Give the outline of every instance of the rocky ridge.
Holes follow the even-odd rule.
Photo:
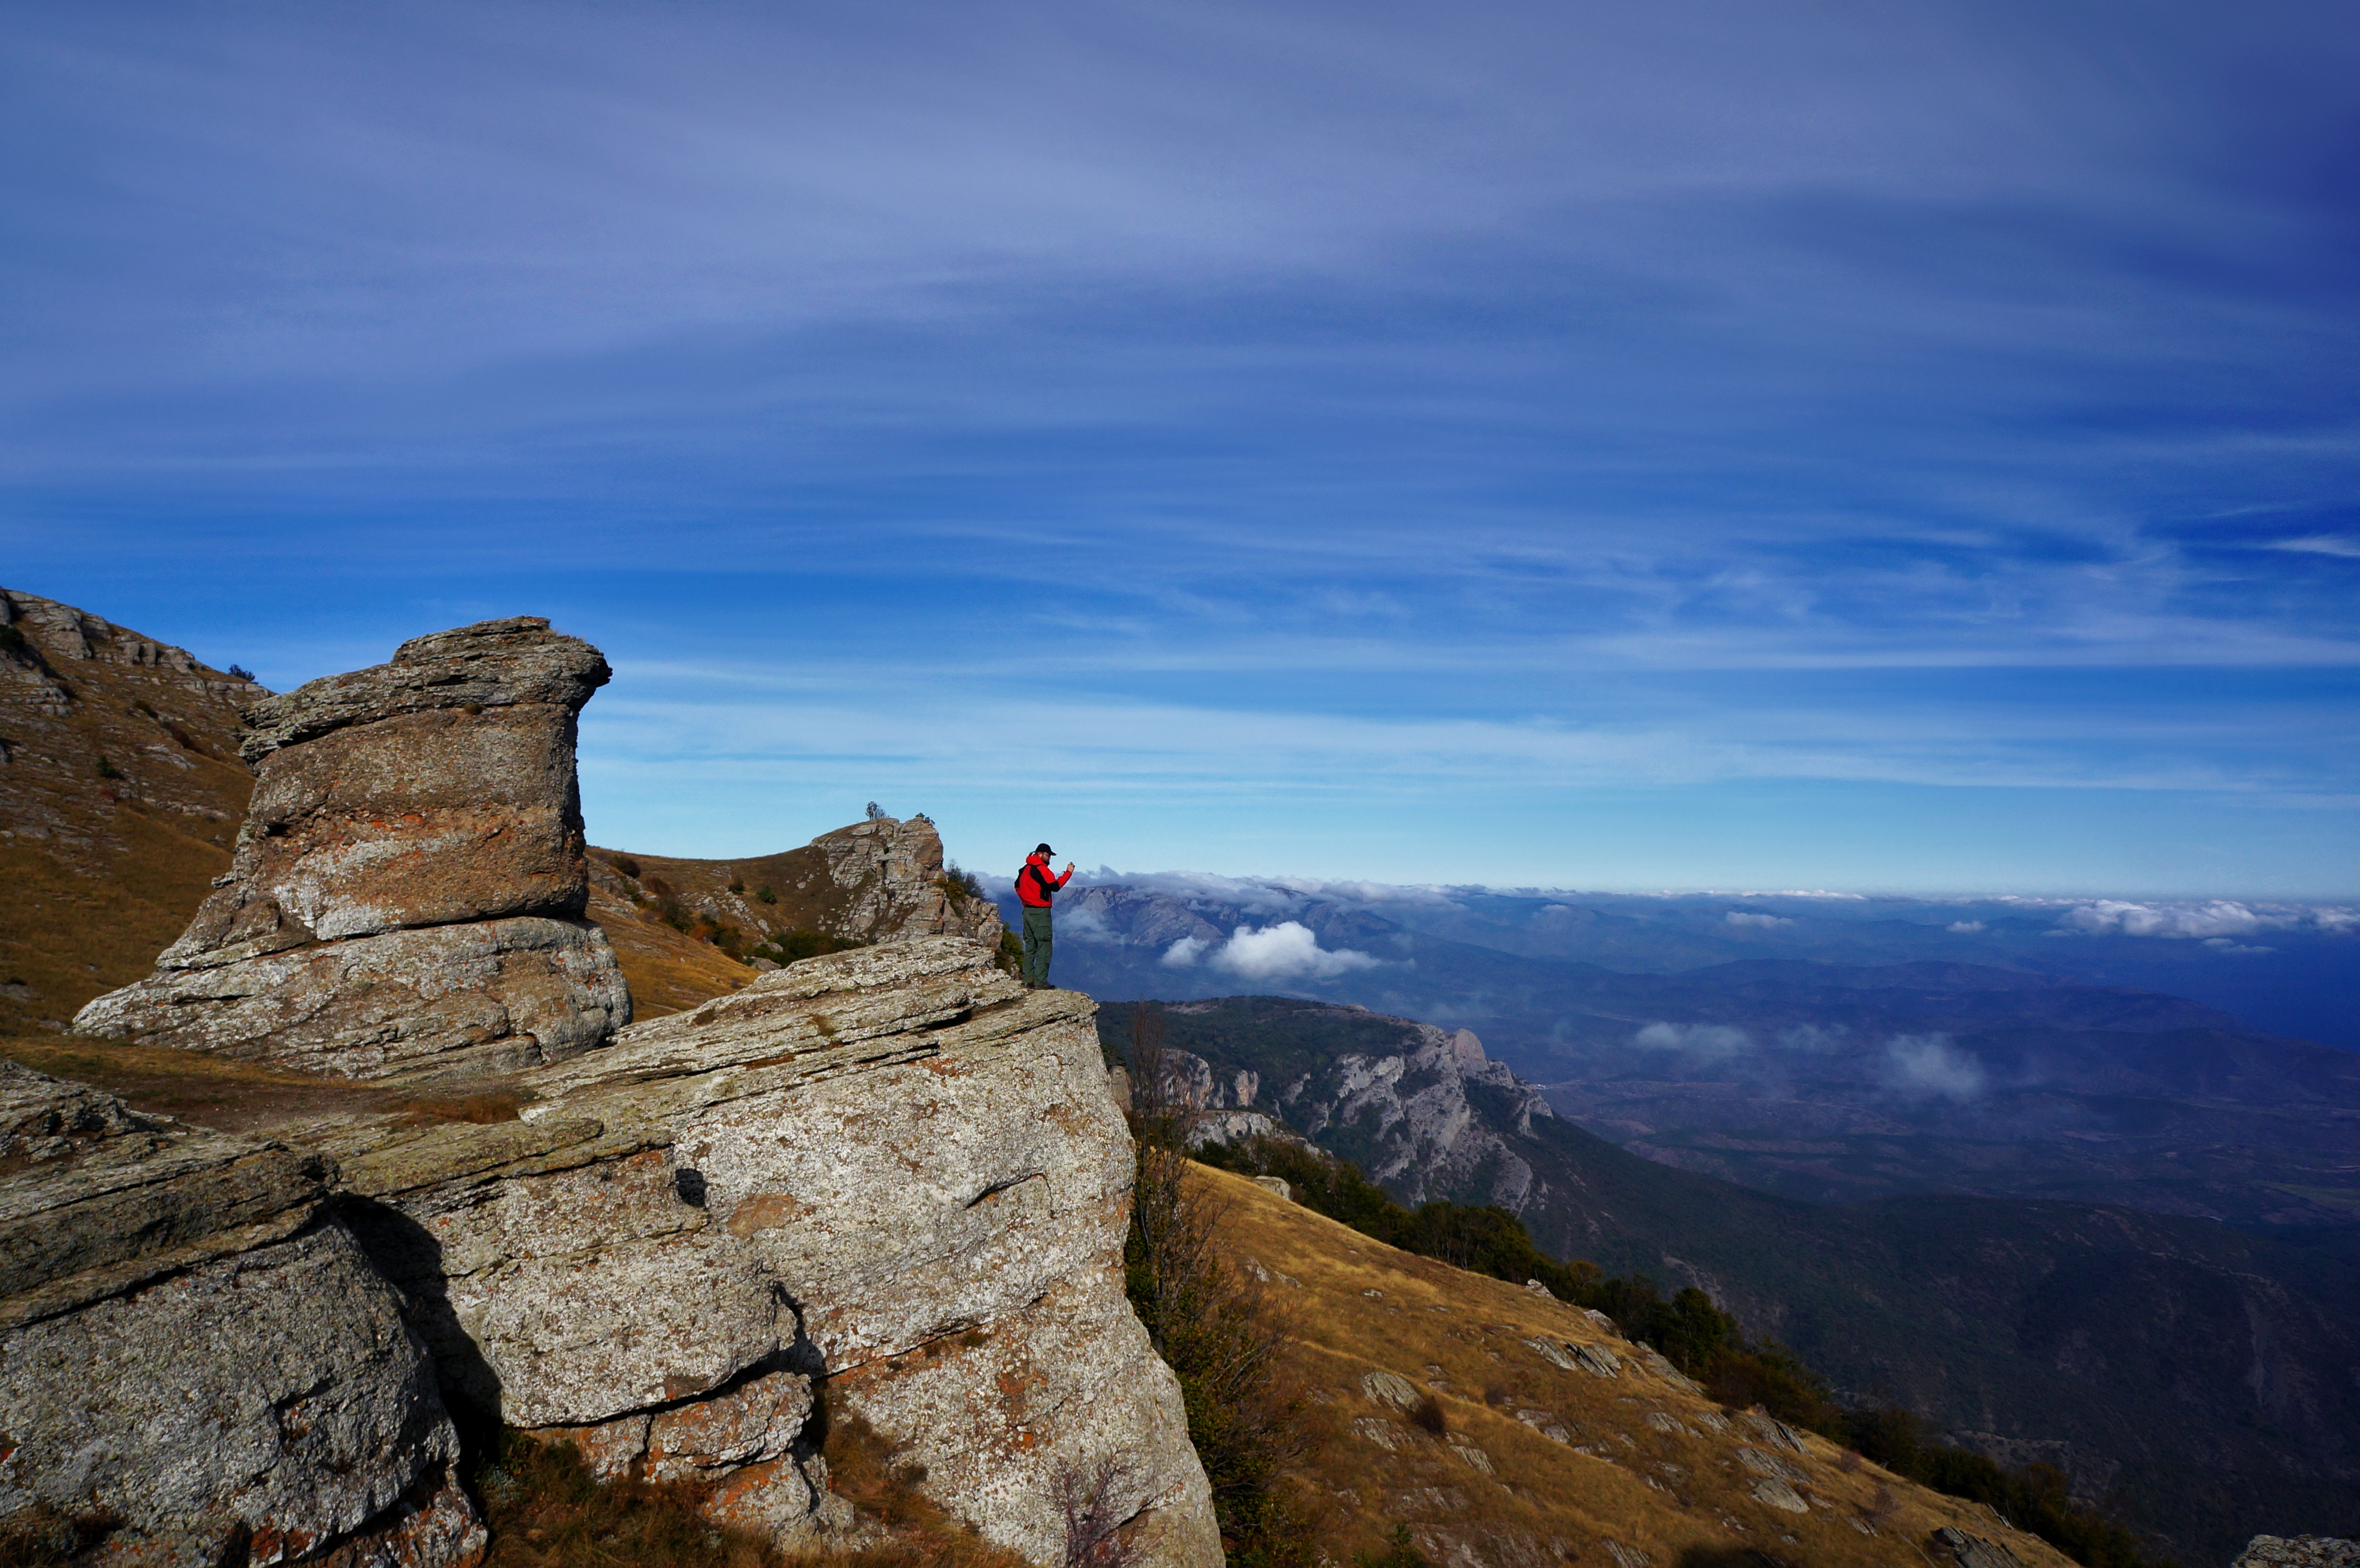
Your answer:
[[[585,920],[587,872],[574,758],[575,715],[610,672],[595,648],[519,616],[410,640],[388,664],[322,680],[248,705],[241,755],[257,766],[257,781],[229,870],[148,979],[93,1000],[75,1016],[76,1031],[362,1078],[494,1073],[590,1050],[629,1018],[629,997],[603,932]]]
[[[841,941],[875,942],[905,935],[967,934],[996,946],[1004,929],[995,906],[949,876],[939,833],[922,812],[903,821],[881,815],[830,832],[796,850],[743,860],[693,860],[596,849],[589,856],[590,917],[606,931],[630,982],[636,1017],[660,1017],[741,987],[777,962],[760,952],[763,944],[802,929]]]
[[[1205,1058],[1185,1049],[1166,1051],[1164,1070],[1175,1096],[1193,1110],[1192,1137],[1199,1143],[1295,1133],[1351,1159],[1409,1206],[1440,1197],[1491,1203],[1518,1214],[1550,1196],[1550,1184],[1502,1133],[1530,1137],[1535,1121],[1555,1119],[1541,1091],[1488,1056],[1474,1032],[1367,1014],[1366,1009],[1339,1008],[1382,1033],[1370,1049],[1317,1060],[1289,1061],[1264,1073],[1229,1063],[1218,1070]],[[1180,1002],[1163,1006],[1167,1018],[1213,1015],[1221,1004]]]
[[[421,1131],[380,1116],[292,1136],[338,1161],[358,1233],[399,1287],[457,1398],[498,1409],[510,1423],[576,1440],[602,1470],[717,1479],[716,1515],[790,1537],[827,1529],[824,1468],[803,1432],[818,1378],[834,1402],[910,1443],[938,1497],[996,1541],[1039,1559],[1063,1551],[1058,1486],[1109,1453],[1132,1458],[1123,1508],[1164,1563],[1218,1563],[1203,1474],[1189,1446],[1176,1384],[1150,1349],[1122,1291],[1120,1253],[1131,1173],[1129,1143],[1099,1061],[1087,997],[1022,991],[973,940],[934,936],[797,963],[694,1011],[633,1027],[605,1051],[515,1079],[524,1117],[492,1127]]]
[[[791,1544],[841,1540],[850,1511],[828,1494],[814,1412],[858,1413],[926,1467],[927,1492],[992,1541],[1043,1562],[1060,1558],[1072,1488],[1098,1484],[1149,1562],[1211,1568],[1221,1552],[1176,1385],[1128,1307],[1120,1268],[1131,1149],[1099,1057],[1087,996],[1022,990],[973,939],[928,936],[801,962],[696,1010],[630,1028],[606,1049],[498,1081],[517,1119],[454,1124],[384,1112],[288,1126],[264,1143],[144,1118],[106,1097],[11,1068],[12,1114],[29,1163],[0,1179],[0,1248],[11,1324],[0,1345],[0,1421],[18,1445],[0,1465],[0,1512],[34,1504],[126,1519],[116,1553],[168,1539],[201,1559],[232,1539],[284,1543],[250,1561],[311,1562],[370,1530],[401,1530],[409,1563],[464,1563],[482,1532],[448,1475],[454,1451],[443,1402],[580,1448],[600,1473],[709,1483],[712,1517]],[[73,1359],[125,1368],[103,1398],[74,1398]],[[256,1412],[193,1436],[158,1412],[185,1408]],[[271,1454],[268,1486],[206,1478],[251,1476],[254,1451]]]

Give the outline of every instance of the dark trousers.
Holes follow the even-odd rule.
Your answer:
[[[1026,907],[1022,909],[1022,973],[1027,984],[1047,985],[1053,946],[1052,909]]]

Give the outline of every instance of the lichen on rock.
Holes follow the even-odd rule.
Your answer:
[[[12,1166],[0,1192],[0,1517],[45,1505],[60,1515],[110,1519],[97,1561],[181,1563],[332,1562],[461,1565],[481,1557],[486,1533],[457,1478],[458,1442],[423,1346],[403,1323],[400,1301],[327,1206],[326,1171],[319,1158],[137,1114],[109,1096],[0,1062],[0,1155]]]
[[[509,1423],[574,1441],[605,1473],[692,1474],[717,1484],[716,1515],[798,1542],[825,1530],[825,1478],[803,1423],[814,1402],[864,1418],[926,1468],[928,1493],[989,1539],[1042,1561],[1064,1552],[1060,1486],[1112,1454],[1125,1456],[1122,1501],[1151,1563],[1207,1566],[1221,1560],[1204,1474],[1189,1443],[1176,1381],[1153,1353],[1123,1293],[1120,1261],[1132,1175],[1131,1146],[1102,1066],[1087,996],[1023,990],[976,940],[935,935],[795,963],[697,1009],[631,1028],[604,1051],[517,1076],[528,1119],[500,1127],[406,1127],[389,1116],[329,1125],[297,1141],[339,1162],[355,1225],[442,1364],[446,1386]]]

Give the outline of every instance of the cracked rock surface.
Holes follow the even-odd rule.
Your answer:
[[[414,1127],[380,1116],[324,1124],[290,1139],[336,1161],[353,1227],[404,1297],[409,1319],[435,1352],[446,1388],[518,1425],[573,1440],[605,1472],[697,1475],[716,1483],[715,1515],[802,1543],[830,1528],[824,1471],[804,1427],[814,1403],[863,1416],[927,1468],[926,1491],[991,1540],[1044,1562],[1064,1554],[1060,1484],[1115,1454],[1129,1461],[1122,1498],[1150,1562],[1209,1568],[1222,1561],[1206,1479],[1187,1438],[1178,1388],[1130,1310],[1120,1278],[1133,1153],[1099,1055],[1087,996],[1023,990],[970,938],[934,935],[803,961],[695,1009],[628,1029],[604,1051],[523,1073],[510,1082],[530,1098],[517,1122]]]
[[[44,1504],[68,1516],[110,1515],[116,1524],[96,1549],[96,1562],[213,1565],[239,1553],[247,1563],[466,1564],[481,1558],[485,1531],[454,1475],[459,1445],[422,1345],[403,1321],[399,1298],[327,1207],[326,1171],[319,1157],[131,1112],[115,1098],[0,1062],[0,1516]]]

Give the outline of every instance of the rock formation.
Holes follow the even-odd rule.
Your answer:
[[[258,777],[232,867],[150,978],[86,1006],[79,1029],[353,1077],[469,1078],[474,1105],[518,1105],[514,1120],[444,1122],[414,1108],[287,1124],[268,1144],[188,1128],[11,1067],[0,1093],[0,1515],[40,1506],[104,1533],[103,1559],[457,1567],[480,1556],[485,1533],[457,1483],[452,1408],[577,1445],[602,1473],[704,1482],[712,1517],[791,1544],[820,1544],[851,1512],[827,1491],[819,1411],[861,1416],[924,1467],[926,1491],[989,1539],[1039,1561],[1064,1558],[1071,1507],[1121,1519],[1145,1563],[1215,1568],[1222,1551],[1177,1386],[1128,1306],[1121,1269],[1134,1158],[1084,996],[1025,990],[999,968],[996,942],[941,931],[978,923],[948,887],[932,823],[871,819],[801,851],[807,895],[876,944],[788,965],[694,1009],[621,1030],[629,1005],[604,936],[582,920],[588,880],[573,762],[574,715],[608,672],[594,648],[521,618],[414,639],[388,663],[251,704],[244,749]]]
[[[813,840],[809,849],[824,859],[830,879],[841,892],[843,933],[873,940],[927,933],[963,934],[995,943],[1004,927],[996,907],[989,900],[954,897],[944,886],[945,861],[941,839],[932,821],[922,814],[904,820],[880,816],[830,832]]]
[[[337,1160],[361,1238],[399,1286],[452,1391],[515,1424],[576,1442],[603,1471],[711,1480],[716,1517],[796,1541],[828,1529],[825,1470],[804,1429],[817,1394],[909,1445],[936,1498],[993,1540],[1042,1561],[1064,1552],[1061,1489],[1120,1454],[1114,1484],[1153,1563],[1212,1565],[1221,1554],[1175,1379],[1154,1355],[1124,1297],[1120,1259],[1131,1173],[1130,1141],[1109,1090],[1086,996],[1022,991],[974,940],[932,936],[809,960],[766,975],[738,995],[628,1029],[603,1052],[522,1074],[523,1119],[488,1127],[407,1127],[392,1117],[334,1125],[298,1139]]]
[[[324,1166],[317,1157],[133,1114],[117,1100],[0,1062],[0,1517],[38,1508],[105,1532],[97,1562],[152,1563],[464,1564],[480,1558],[486,1534],[455,1475],[458,1443],[423,1347],[401,1320],[400,1301],[329,1208]]]
[[[634,920],[661,921],[667,902],[685,914],[741,931],[751,942],[802,927],[843,939],[874,942],[917,935],[965,935],[997,944],[1005,925],[989,898],[974,896],[948,877],[944,845],[933,822],[919,813],[907,819],[879,816],[824,833],[806,845],[775,855],[739,860],[687,860],[600,850],[591,863],[594,914],[612,927]]]
[[[595,1047],[628,1018],[629,998],[603,933],[583,920],[588,882],[574,763],[575,715],[610,672],[597,650],[533,617],[482,623],[403,643],[388,664],[317,681],[248,706],[243,754],[259,775],[230,871],[148,979],[91,1002],[74,1018],[76,1031],[247,1058],[352,1077],[474,1075],[553,1062]]]

